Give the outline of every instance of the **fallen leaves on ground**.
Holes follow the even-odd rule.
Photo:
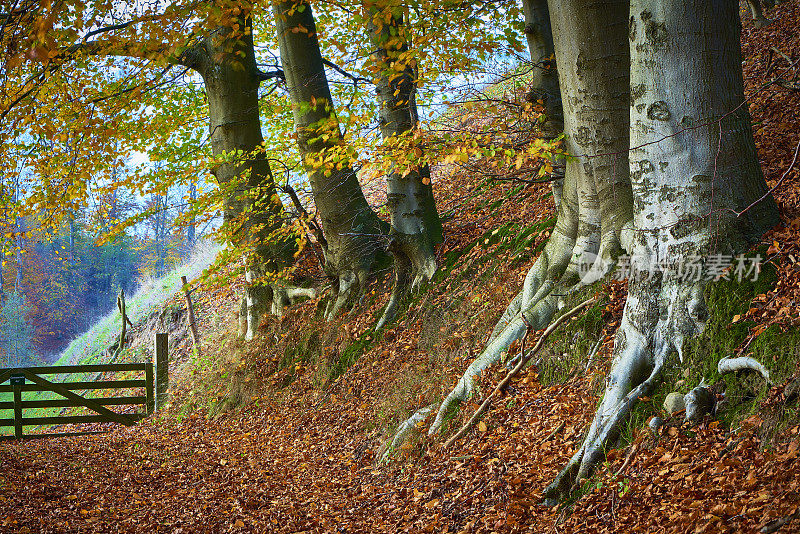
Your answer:
[[[311,368],[294,366],[292,379],[266,372],[282,354],[263,354],[258,361],[265,382],[287,380],[284,393],[255,396],[243,409],[212,420],[202,411],[175,412],[102,435],[0,444],[0,529],[5,532],[63,533],[150,532],[178,533],[227,532],[755,532],[795,514],[800,504],[800,427],[785,428],[780,439],[762,442],[761,419],[755,415],[733,432],[709,420],[696,427],[666,426],[657,440],[648,431],[634,430],[631,449],[610,451],[606,463],[571,508],[543,508],[538,497],[579,444],[595,409],[602,368],[608,363],[613,327],[621,315],[625,284],[611,284],[607,337],[592,373],[544,387],[533,369],[521,373],[475,429],[445,452],[438,448],[440,441],[423,438],[416,446],[398,451],[401,461],[376,466],[376,455],[387,434],[371,425],[406,368],[438,368],[455,381],[481,346],[495,319],[519,286],[534,254],[518,259],[483,235],[510,221],[541,222],[553,216],[546,185],[497,184],[491,188],[468,176],[434,176],[439,206],[447,213],[447,240],[439,250],[440,257],[472,247],[437,289],[462,305],[460,321],[430,333],[419,303],[411,305],[403,328],[393,327],[340,377],[321,389]],[[794,61],[800,56],[800,44],[795,37],[800,7],[790,2],[780,4],[774,25],[758,30],[744,24],[745,73],[761,161],[787,224],[765,238],[780,281],[774,290],[756,298],[744,318],[756,321],[754,336],[770,325],[796,329],[800,304],[800,197],[800,169],[787,170],[800,135],[797,125],[800,106],[796,93],[774,84],[758,92],[765,78],[793,76],[792,66],[770,49],[774,46]],[[203,332],[224,323],[237,291],[224,288],[213,294],[196,293]],[[331,358],[366,331],[386,297],[350,318],[329,342],[327,356]],[[293,308],[279,324],[289,332],[301,332],[312,319],[316,300]],[[453,385],[417,382],[401,385],[421,407]],[[786,403],[783,384],[772,389],[763,406]],[[449,356],[433,363],[430,338]],[[483,258],[496,251],[506,263],[487,265]],[[548,237],[544,230],[529,243],[532,250]],[[481,209],[481,202],[495,202],[494,210]],[[799,528],[791,522],[784,531]]]

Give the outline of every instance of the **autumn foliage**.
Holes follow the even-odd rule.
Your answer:
[[[170,408],[135,427],[97,436],[0,445],[0,528],[10,532],[635,532],[792,532],[800,523],[800,420],[797,416],[799,355],[774,354],[794,366],[781,383],[771,386],[732,427],[710,416],[695,426],[683,425],[680,417],[668,418],[657,435],[636,419],[596,475],[585,481],[573,501],[552,509],[540,505],[540,493],[579,445],[596,407],[626,293],[626,283],[616,281],[596,287],[600,303],[590,316],[573,320],[563,341],[512,381],[478,425],[448,450],[421,434],[380,462],[387,438],[398,423],[416,409],[439,400],[482,347],[492,327],[551,232],[554,212],[548,183],[513,181],[502,177],[544,175],[541,141],[514,130],[525,119],[524,89],[511,86],[498,101],[459,107],[441,121],[441,134],[414,141],[444,148],[425,152],[439,161],[431,176],[447,239],[436,249],[441,268],[425,293],[414,297],[397,323],[378,334],[371,327],[388,297],[380,280],[347,317],[322,324],[320,297],[295,306],[282,318],[266,317],[257,339],[245,347],[236,339],[234,321],[241,281],[194,293],[209,360],[195,361],[184,348],[174,354],[175,383]],[[745,81],[762,168],[780,206],[783,225],[764,237],[765,260],[776,275],[774,286],[754,296],[744,312],[729,318],[732,326],[748,320],[748,334],[735,351],[746,355],[764,332],[794,333],[800,324],[800,165],[798,161],[800,101],[797,94],[800,7],[787,1],[775,8],[773,25],[757,30],[745,23],[743,41]],[[33,250],[26,288],[61,287],[52,261]],[[566,351],[584,342],[590,330],[598,346],[594,360],[575,363]],[[314,255],[307,254],[298,263],[309,277],[321,276]],[[481,378],[481,392],[488,393],[505,374],[504,369]],[[453,431],[478,406],[480,397],[450,423]],[[642,398],[643,414],[661,413],[654,399]],[[501,147],[517,143],[524,147],[509,154]],[[33,317],[50,313],[36,305]]]

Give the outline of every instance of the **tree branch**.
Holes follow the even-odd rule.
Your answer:
[[[345,70],[341,67],[337,65],[330,61],[323,58],[322,61],[323,64],[331,68],[340,74],[352,80],[354,84],[358,84],[359,82],[372,83],[371,81],[367,79],[350,73]]]
[[[573,317],[580,311],[596,301],[598,297],[593,297],[581,303],[552,322],[542,334],[533,349],[526,356],[524,353],[524,341],[528,334],[530,327],[526,330],[525,337],[523,337],[520,359],[516,366],[506,376],[486,398],[479,408],[466,424],[443,445],[444,449],[448,448],[458,439],[465,435],[487,410],[494,395],[505,388],[508,384],[541,348],[548,337],[560,324]]]
[[[286,79],[285,74],[283,70],[278,68],[273,71],[262,71],[259,69],[256,70],[256,78],[260,81],[265,81],[273,79],[279,79],[285,81]]]

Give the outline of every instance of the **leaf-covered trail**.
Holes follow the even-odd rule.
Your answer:
[[[755,532],[773,520],[787,517],[800,507],[800,427],[788,428],[776,443],[763,447],[759,418],[752,418],[733,436],[711,421],[691,430],[671,426],[657,443],[642,429],[629,449],[610,452],[608,462],[571,514],[538,506],[538,495],[572,453],[595,407],[600,371],[550,387],[541,386],[533,370],[523,372],[480,424],[450,450],[440,451],[437,444],[400,451],[406,460],[375,468],[381,430],[367,427],[381,408],[387,386],[410,361],[422,365],[431,357],[419,348],[419,330],[397,331],[395,340],[364,355],[333,387],[322,393],[302,377],[288,388],[289,394],[263,399],[213,422],[199,413],[148,420],[136,427],[96,436],[0,444],[0,532],[59,533],[336,532]],[[790,164],[792,151],[800,140],[798,93],[774,85],[762,93],[753,92],[770,78],[796,75],[789,63],[769,51],[773,45],[795,61],[800,52],[796,31],[800,10],[795,1],[780,4],[776,23],[760,31],[745,23],[745,70],[760,155],[769,183],[775,186]],[[800,277],[795,276],[800,255],[800,172],[795,168],[775,192],[788,226],[769,236],[780,282],[761,302],[753,302],[747,317],[757,321],[753,337],[771,323],[794,329],[800,324]],[[475,209],[455,209],[448,234],[458,247],[513,219],[531,221],[532,194],[503,204],[487,219]],[[458,298],[479,297],[481,314],[499,313],[514,289],[508,282],[527,270],[508,257],[508,272],[497,272],[494,287],[471,286]],[[476,346],[460,345],[462,339],[480,338],[479,330],[453,332],[453,350],[466,352],[463,360],[450,363],[453,378],[459,376]],[[787,403],[783,384],[773,388],[764,404],[774,407]],[[439,193],[446,199],[464,195],[464,180]],[[608,323],[619,317],[623,287]],[[800,528],[799,519],[777,532],[792,532]],[[475,262],[491,249],[474,248]],[[607,359],[610,340],[602,353]]]
[[[464,445],[449,451],[430,451],[411,463],[375,469],[353,403],[330,398],[317,408],[286,403],[213,422],[198,416],[176,423],[147,422],[139,427],[99,436],[57,439],[1,446],[2,471],[0,475],[0,525],[7,532],[455,532],[543,532],[632,532],[638,527],[647,532],[719,532],[752,531],[772,519],[784,517],[800,506],[800,470],[797,463],[799,427],[791,430],[794,439],[769,452],[759,451],[755,419],[737,438],[728,438],[713,422],[690,433],[673,428],[656,446],[645,432],[640,435],[634,455],[619,477],[613,475],[625,461],[624,451],[613,453],[596,489],[577,504],[581,510],[556,527],[557,511],[538,506],[537,495],[566,459],[593,407],[592,399],[580,393],[587,384],[576,381],[559,387],[541,388],[530,371],[514,385],[519,394],[502,400],[502,408],[492,411],[486,431],[473,431]],[[781,402],[780,388],[774,389],[772,399]]]

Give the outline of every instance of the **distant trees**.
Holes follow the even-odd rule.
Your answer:
[[[87,328],[98,318],[113,308],[116,296],[121,289],[132,293],[140,277],[155,274],[151,253],[157,248],[153,238],[142,229],[136,233],[122,232],[98,242],[99,232],[90,216],[67,221],[55,235],[30,230],[13,238],[19,245],[19,254],[8,254],[4,263],[3,300],[16,295],[25,302],[25,314],[14,314],[28,321],[31,328],[30,350],[44,357],[59,352],[72,339]],[[176,236],[169,235],[167,243],[173,252],[179,249],[177,241],[169,241]]]
[[[3,294],[2,305],[0,305],[0,367],[27,367],[33,365],[37,361],[33,347],[33,342],[34,329],[27,316],[30,311],[29,307],[26,303],[24,295],[18,291]]]
[[[138,5],[123,15],[102,2],[88,2],[82,10],[66,11],[53,4],[36,13],[27,2],[2,15],[14,28],[1,36],[10,53],[7,74],[1,89],[9,108],[0,111],[0,122],[17,142],[1,148],[15,157],[27,159],[17,177],[34,178],[23,203],[49,209],[51,225],[81,210],[92,194],[127,189],[152,196],[153,249],[149,251],[156,272],[166,269],[165,206],[159,206],[172,183],[192,184],[187,195],[197,210],[188,219],[187,241],[194,241],[195,215],[204,216],[221,205],[225,223],[219,236],[230,244],[229,260],[245,256],[247,286],[242,309],[245,337],[253,336],[262,312],[278,312],[295,297],[314,294],[289,287],[288,271],[311,232],[324,252],[324,269],[332,284],[327,316],[331,317],[394,258],[395,290],[381,324],[391,319],[405,290],[431,278],[436,269],[434,247],[443,237],[433,198],[430,167],[437,155],[427,150],[417,108],[417,91],[425,83],[450,79],[449,68],[463,69],[490,56],[498,42],[515,37],[513,32],[479,32],[481,27],[504,19],[518,8],[475,6],[457,2],[422,2],[411,10],[393,1],[366,2],[356,8],[320,3],[327,51],[350,63],[355,75],[323,59],[310,1],[263,3],[232,0],[212,3],[175,2],[164,12]],[[304,206],[288,200],[272,173],[276,164],[290,176],[301,166],[306,170],[314,202]],[[383,173],[388,183],[388,222],[377,217],[360,187],[359,177]],[[142,146],[167,169],[162,174],[143,169],[122,176],[116,172],[119,157]],[[327,83],[327,68],[354,82],[350,89]],[[464,30],[458,44],[434,30],[440,26]],[[218,188],[214,195],[197,191],[209,170]],[[370,123],[378,121],[386,150],[380,155]],[[275,34],[281,51],[282,69],[268,55]],[[349,103],[337,106],[336,95],[349,94]],[[298,144],[288,147],[295,128]]]

